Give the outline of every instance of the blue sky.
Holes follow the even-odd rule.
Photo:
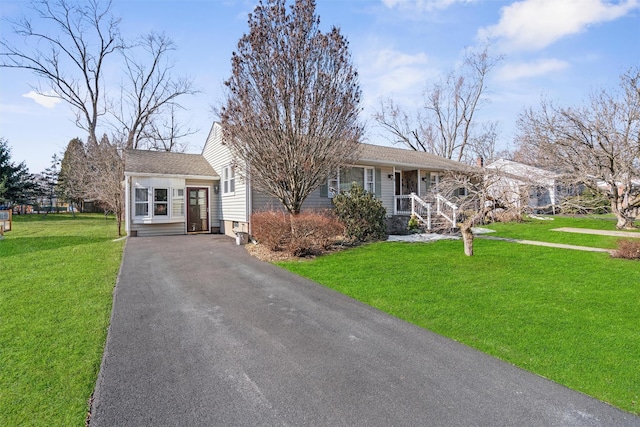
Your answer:
[[[349,41],[353,60],[359,71],[363,98],[363,120],[367,125],[367,143],[389,144],[371,117],[383,99],[391,98],[408,109],[419,108],[426,85],[459,64],[465,47],[478,46],[488,35],[494,38],[493,53],[506,56],[489,78],[487,99],[480,113],[480,120],[497,120],[500,124],[500,147],[511,147],[517,114],[525,107],[539,105],[542,96],[563,105],[581,104],[597,88],[613,89],[618,85],[618,76],[633,66],[640,66],[640,0],[519,0],[316,0],[323,30],[337,25]],[[152,31],[163,32],[177,44],[175,73],[190,76],[201,93],[181,102],[186,109],[183,120],[199,132],[189,138],[189,152],[200,152],[215,116],[211,107],[223,101],[222,83],[230,74],[230,59],[238,40],[247,29],[247,14],[253,10],[257,1],[207,0],[113,0],[113,13],[122,18],[121,30],[124,36],[131,37]],[[77,136],[85,139],[83,131],[75,127],[71,110],[66,104],[46,102],[30,93],[39,81],[27,71],[0,69],[0,135],[8,140],[15,161],[25,161],[32,173],[42,172],[50,163],[51,155],[64,151],[69,140]],[[0,34],[7,41],[17,42],[6,19],[32,14],[27,1],[1,0],[0,5]],[[118,70],[114,69],[111,76],[117,81]]]

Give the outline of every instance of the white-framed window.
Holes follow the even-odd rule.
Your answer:
[[[374,168],[365,167],[364,170],[364,189],[369,192],[371,193],[375,193],[375,172]]]
[[[223,188],[222,195],[229,194],[233,194],[235,191],[235,169],[230,165],[228,165],[223,168]]]
[[[354,182],[367,191],[375,194],[375,168],[371,167],[365,167],[355,166],[341,169],[336,175],[331,176],[327,179],[328,191],[328,197],[332,198],[341,191],[349,191]]]
[[[340,176],[339,172],[333,176],[328,179],[328,198],[332,198],[339,193],[340,189]]]
[[[184,218],[185,214],[185,192],[184,188],[159,187],[143,187],[139,186],[134,188],[133,192],[134,212],[134,217],[139,218],[157,218],[161,219],[178,218]]]
[[[163,216],[165,217],[169,215],[168,209],[169,193],[169,189],[165,188],[154,188],[153,195],[154,193],[153,205],[153,216]]]
[[[174,217],[184,217],[185,213],[185,204],[184,189],[180,188],[172,188],[172,198],[171,203],[172,207],[171,216]]]
[[[430,188],[431,188],[435,191],[437,191],[439,182],[440,182],[440,175],[437,173],[431,172],[430,175]]]
[[[135,187],[134,193],[135,217],[145,216],[149,216],[149,188],[145,187]]]

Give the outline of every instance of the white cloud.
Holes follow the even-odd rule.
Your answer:
[[[21,96],[32,99],[37,103],[42,106],[49,109],[54,108],[57,104],[61,102],[61,99],[55,97],[53,92],[50,92],[45,95],[39,94],[34,91],[30,91],[30,92]]]
[[[539,76],[553,72],[563,70],[569,67],[569,63],[568,62],[555,59],[539,59],[539,60],[527,63],[523,62],[506,64],[497,71],[496,76],[500,81],[511,81]]]
[[[416,101],[420,99],[428,78],[438,73],[430,65],[430,61],[425,53],[408,54],[392,49],[381,49],[373,50],[359,58],[358,65],[361,82],[367,96],[368,103],[374,104],[385,98],[392,97],[396,100],[400,98],[415,98]]]
[[[478,38],[483,39],[490,37],[503,41],[505,50],[538,50],[550,45],[563,37],[583,31],[590,25],[615,20],[640,7],[640,0],[624,0],[618,3],[612,3],[606,0],[523,0],[502,8],[500,21],[496,25],[483,28],[478,31]]]
[[[382,2],[386,7],[391,8],[407,9],[421,11],[430,11],[438,9],[444,9],[456,3],[472,3],[478,0],[382,0]]]

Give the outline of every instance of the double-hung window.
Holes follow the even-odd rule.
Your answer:
[[[371,168],[367,167],[365,168],[364,169],[364,189],[369,192],[371,193],[375,193],[375,177],[374,168]]]
[[[154,216],[168,216],[168,188],[155,188],[154,191],[154,209],[153,207]]]
[[[146,187],[135,187],[135,216],[149,216],[149,189]]]
[[[235,192],[235,172],[232,166],[228,165],[223,168],[223,194],[231,194]]]
[[[336,174],[328,179],[328,196],[331,198],[338,194],[340,190],[340,186],[339,173],[336,173]]]

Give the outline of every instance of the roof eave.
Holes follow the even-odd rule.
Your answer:
[[[202,175],[180,174],[149,173],[131,172],[125,171],[124,175],[127,177],[137,176],[142,177],[152,177],[173,178],[192,179],[209,180],[220,181],[220,176]]]

